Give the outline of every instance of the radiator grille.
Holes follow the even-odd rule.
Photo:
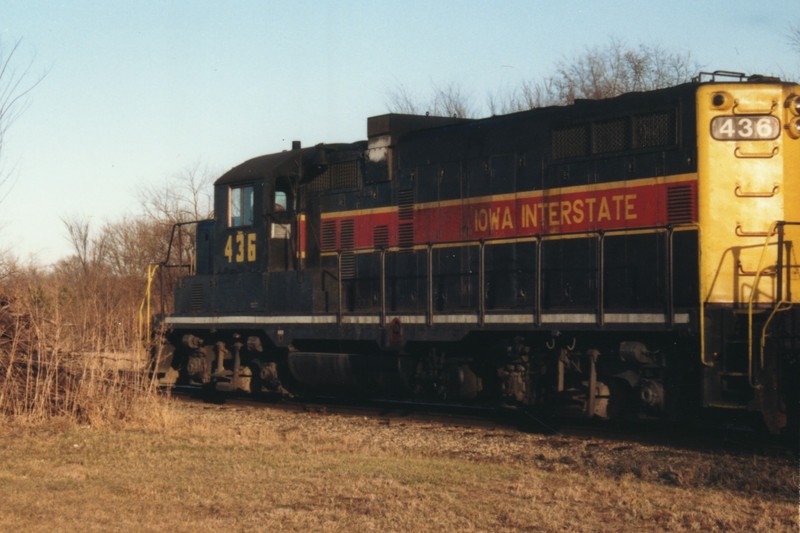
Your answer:
[[[655,113],[635,117],[635,131],[634,148],[641,148],[661,146],[668,146],[676,143],[677,133],[677,124],[674,111],[667,111],[663,112]]]
[[[562,159],[587,155],[587,125],[581,125],[552,130],[552,155],[553,159]]]
[[[625,119],[597,123],[594,127],[593,140],[594,153],[606,153],[622,151],[627,149],[627,123]]]
[[[351,160],[331,163],[326,170],[314,178],[307,186],[310,192],[322,192],[334,189],[351,189],[360,187],[361,169],[361,164],[360,160]]]
[[[360,180],[360,170],[361,166],[359,160],[353,160],[334,163],[330,165],[329,170],[331,177],[331,187],[334,189],[343,189],[358,188]]]

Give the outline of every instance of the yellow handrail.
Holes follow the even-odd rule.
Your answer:
[[[698,280],[699,308],[699,313],[700,351],[700,360],[702,365],[706,367],[713,367],[715,363],[706,361],[705,309],[705,302],[707,297],[705,294],[705,289],[703,281],[702,257],[702,248],[701,243],[703,242],[702,233],[702,226],[697,223],[696,227],[698,234],[698,266],[697,270]]]
[[[142,341],[145,347],[149,341],[151,334],[151,294],[152,282],[156,273],[161,265],[160,263],[152,263],[148,265],[147,274],[147,280],[145,294],[140,305],[138,319],[139,317],[139,337]]]
[[[748,380],[752,388],[756,388],[757,386],[754,380],[753,369],[753,308],[754,301],[762,274],[766,268],[764,264],[771,237],[776,233],[776,229],[779,222],[776,221],[771,224],[764,243],[749,298],[748,303],[748,343],[747,347],[748,351]],[[761,364],[763,367],[763,346],[761,352]],[[779,301],[782,301],[782,295],[777,295]],[[762,332],[762,339],[767,333]],[[774,309],[770,319],[775,314]],[[765,325],[769,324],[769,319]]]

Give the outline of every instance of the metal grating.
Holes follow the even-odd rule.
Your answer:
[[[661,112],[638,116],[634,118],[634,148],[641,148],[674,145],[677,141],[677,126],[676,115],[674,111]]]
[[[627,121],[624,119],[602,122],[595,124],[593,128],[593,153],[607,153],[623,151],[628,148],[627,133]]]
[[[360,173],[361,166],[358,160],[347,161],[332,163],[328,170],[331,176],[331,189],[345,189],[358,188],[360,184]]]
[[[588,138],[586,125],[581,125],[562,128],[553,130],[552,135],[552,155],[553,159],[562,159],[587,155],[588,148],[587,143]]]
[[[331,171],[327,170],[320,174],[313,179],[307,186],[308,192],[322,192],[326,191],[330,189],[330,172]]]
[[[357,160],[346,161],[331,163],[326,170],[314,178],[307,186],[309,192],[323,192],[335,189],[351,189],[360,187],[361,177],[361,162]]]
[[[694,201],[691,186],[685,185],[671,186],[667,190],[667,209],[668,221],[671,223],[690,223],[694,221],[695,217]]]

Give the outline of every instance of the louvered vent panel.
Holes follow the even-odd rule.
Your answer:
[[[413,222],[408,222],[404,223],[399,223],[399,243],[400,247],[412,247],[414,243],[414,227]]]
[[[341,220],[340,238],[341,246],[343,250],[352,250],[354,247],[355,238],[354,233],[354,221],[351,219],[347,220]]]
[[[399,219],[402,220],[413,220],[414,191],[410,189],[398,190],[398,197]]]
[[[321,243],[323,251],[332,251],[337,249],[337,239],[336,220],[328,220],[322,222],[322,234]]]
[[[343,252],[341,258],[341,271],[342,279],[347,280],[356,278],[356,265],[355,254],[352,252]]]
[[[414,193],[413,189],[404,189],[398,191],[398,214],[399,222],[398,235],[400,247],[409,248],[413,246],[414,242]]]
[[[355,254],[353,253],[355,241],[354,228],[354,220],[342,220],[340,230],[340,241],[342,250],[341,265],[341,274],[343,279],[353,279],[356,275],[356,267]]]
[[[189,288],[189,306],[191,311],[198,312],[203,310],[204,306],[204,291],[203,287],[201,283],[192,283]]]
[[[389,244],[389,229],[387,225],[379,225],[374,227],[373,232],[373,246],[377,248],[387,247]]]
[[[695,217],[694,201],[691,187],[687,185],[669,187],[667,191],[667,209],[668,219],[670,223],[689,223],[694,221]]]

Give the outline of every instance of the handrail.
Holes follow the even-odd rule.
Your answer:
[[[747,347],[748,353],[748,379],[750,386],[756,389],[757,385],[754,380],[753,363],[753,306],[762,274],[765,269],[765,262],[767,255],[767,251],[770,245],[771,238],[778,230],[778,243],[780,247],[783,236],[783,223],[780,221],[774,221],[771,225],[766,237],[761,253],[757,269],[748,301],[747,315],[748,319],[748,343]],[[777,296],[781,298],[782,294]]]
[[[761,231],[744,231],[741,223],[737,222],[735,229],[735,234],[740,237],[769,237],[773,235],[775,230],[774,225],[767,232]]]
[[[715,363],[707,361],[705,356],[706,348],[705,308],[706,298],[704,293],[703,276],[703,271],[698,263],[697,273],[698,279],[699,307],[698,312],[700,343],[700,361],[703,366],[708,367],[713,367]],[[698,235],[698,247],[701,247],[703,242],[702,235],[702,227],[697,223],[696,228]],[[698,250],[698,254],[702,254],[701,250]],[[700,261],[699,255],[697,260]]]
[[[778,105],[778,101],[774,99],[771,102],[770,109],[762,108],[745,108],[738,99],[735,99],[732,109],[733,114],[736,115],[770,114],[774,112]]]
[[[182,228],[185,226],[207,221],[213,219],[199,219],[197,220],[187,221],[174,223],[172,226],[170,238],[165,259],[160,263],[166,267],[177,266],[185,266],[183,263],[182,250],[180,246],[178,248],[179,252],[178,265],[170,265],[169,261],[171,257],[176,230],[179,232],[179,240],[182,240]]]
[[[492,245],[493,241],[479,240],[463,240],[441,243],[427,243],[414,246],[415,250],[425,254],[425,278],[424,317],[426,326],[434,325],[437,312],[434,289],[433,251],[443,248],[469,246],[477,248],[478,260],[476,299],[474,311],[476,323],[482,327],[486,325],[486,318],[489,314],[486,290],[488,281],[486,269],[486,247]],[[532,323],[536,326],[542,326],[543,309],[542,296],[543,285],[542,258],[542,243],[549,240],[576,234],[593,237],[598,240],[597,252],[598,267],[596,273],[596,325],[605,326],[604,285],[604,257],[606,252],[604,244],[606,237],[632,231],[619,228],[615,230],[589,231],[570,233],[537,234],[515,239],[497,239],[498,242],[522,241],[536,243],[536,254],[534,280],[534,297],[530,310]],[[375,246],[351,250],[356,254],[379,253],[380,298],[375,318],[382,327],[386,327],[390,315],[386,281],[387,270],[386,263],[386,253],[399,252],[404,248],[389,246]],[[342,250],[329,250],[328,255],[337,258],[336,270],[337,314],[337,324],[341,325],[346,310],[342,269]],[[700,232],[700,227],[697,223],[662,226],[651,226],[644,228],[636,228],[636,232],[664,232],[667,236],[667,253],[672,254],[672,240],[677,230],[690,230]],[[664,303],[665,324],[675,326],[674,285],[673,270],[670,265],[667,283],[668,288]],[[704,303],[701,296],[699,318],[703,337]],[[705,366],[714,366],[705,360],[704,345],[701,339],[701,360]]]
[[[145,347],[151,336],[151,320],[152,316],[151,309],[151,296],[152,282],[161,264],[162,263],[149,263],[147,271],[147,280],[145,294],[140,304],[138,317],[139,321],[138,325],[139,337],[142,341]]]
[[[754,191],[742,191],[741,185],[737,183],[734,190],[734,196],[741,198],[770,198],[775,196],[779,191],[780,187],[777,183],[772,185],[774,186],[770,192]]]
[[[769,232],[763,246],[756,275],[748,302],[748,377],[750,384],[754,389],[758,387],[753,374],[753,340],[754,335],[753,324],[753,308],[758,286],[762,275],[777,275],[777,285],[774,306],[763,326],[759,338],[759,362],[762,369],[764,364],[767,330],[777,313],[790,310],[795,302],[784,297],[784,291],[783,276],[790,272],[793,265],[789,264],[789,269],[783,264],[784,230],[785,225],[800,226],[800,222],[776,221],[771,224]],[[776,245],[778,246],[777,263],[772,269],[765,267],[764,264],[772,235],[777,233],[778,237]]]
[[[761,332],[759,345],[760,347],[760,362],[762,369],[764,366],[764,359],[766,343],[767,330],[771,322],[777,313],[791,310],[793,306],[793,302],[781,299],[776,305],[765,322]]]
[[[758,159],[768,159],[773,157],[779,153],[779,146],[774,146],[771,151],[767,152],[747,152],[738,147],[734,148],[734,155],[736,158],[745,159],[749,158]]]
[[[737,268],[740,275],[745,276],[755,276],[759,273],[756,271],[749,271],[744,269],[743,265],[741,260],[737,260]],[[764,269],[766,273],[765,275],[772,277],[776,275],[776,266],[769,266]]]
[[[145,293],[139,307],[138,318],[138,334],[144,344],[150,339],[152,318],[152,286],[156,274],[163,276],[164,269],[177,268],[187,268],[190,274],[195,271],[196,263],[196,257],[191,258],[187,263],[183,261],[182,245],[183,237],[182,228],[188,225],[197,224],[211,219],[203,219],[173,223],[165,257],[163,261],[149,263],[147,268]],[[179,254],[177,263],[170,263],[173,252],[173,246],[177,231],[179,242],[178,247]],[[162,313],[164,308],[164,284],[163,279],[159,287]]]

